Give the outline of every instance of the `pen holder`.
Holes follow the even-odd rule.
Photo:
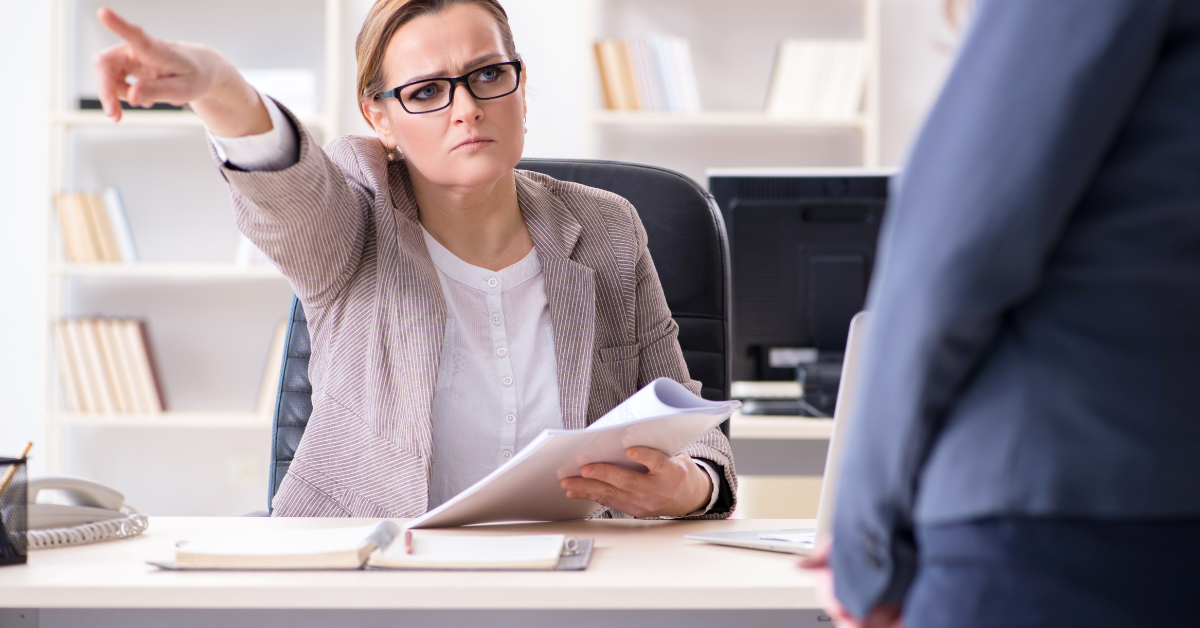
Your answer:
[[[25,564],[27,560],[27,484],[26,461],[21,459],[0,458],[0,565]]]

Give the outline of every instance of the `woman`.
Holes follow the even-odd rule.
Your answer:
[[[321,151],[296,117],[246,83],[229,62],[207,47],[152,38],[106,9],[97,12],[102,23],[125,41],[94,58],[102,104],[114,121],[121,118],[118,97],[134,105],[186,102],[204,120],[232,193],[238,227],[284,271],[305,308],[312,340],[313,412],[293,462],[274,499],[274,513],[287,516],[413,517],[439,505],[499,466],[546,427],[583,428],[648,382],[665,375],[699,393],[700,383],[690,380],[637,213],[627,201],[609,193],[514,169],[523,153],[524,73],[503,9],[493,0],[380,0],[367,17],[356,44],[360,109],[378,137],[341,136]],[[561,482],[567,497],[599,501],[609,516],[726,517],[732,509],[736,481],[728,441],[716,428],[675,458],[643,447],[626,452],[647,474],[598,463]]]

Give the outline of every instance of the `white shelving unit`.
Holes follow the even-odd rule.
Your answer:
[[[656,0],[650,3],[633,0],[593,0],[593,32],[587,46],[598,39],[635,37],[654,32],[687,36],[692,49],[703,102],[716,91],[712,83],[725,83],[754,94],[745,101],[745,108],[730,109],[727,102],[696,114],[605,110],[600,105],[598,78],[593,78],[584,121],[585,150],[591,157],[649,162],[671,167],[697,178],[707,167],[818,166],[880,166],[880,68],[881,0],[801,0],[789,3],[782,0],[749,0],[734,8],[709,0]],[[860,114],[848,119],[802,119],[771,116],[755,105],[765,98],[774,59],[769,50],[784,38],[861,38],[867,45],[869,58],[863,106]],[[837,151],[838,158],[825,161],[820,155],[824,148],[813,149],[817,156],[799,156],[800,161],[786,161],[786,148],[783,157],[757,154],[753,148],[775,133],[797,137],[795,144],[805,144],[804,134],[855,134],[858,146]],[[773,15],[782,11],[798,18],[791,23],[738,22],[730,25],[731,13]],[[690,164],[704,143],[694,138],[712,135],[712,152],[721,156],[721,163]],[[834,23],[834,32],[822,32],[819,25],[807,28],[802,17],[832,11],[838,15],[828,21]],[[717,66],[732,56],[749,68],[751,77],[743,81],[737,65]],[[753,38],[758,30],[764,39],[753,52],[743,52],[746,37]],[[672,131],[685,129],[691,136],[674,147]],[[845,155],[857,152],[858,158],[850,162]],[[589,72],[595,77],[594,59]]]
[[[53,321],[74,315],[147,318],[161,378],[164,365],[189,374],[174,381],[182,407],[154,415],[67,413],[54,352],[48,355],[45,464],[47,473],[73,472],[87,443],[69,436],[70,430],[82,430],[93,441],[138,443],[131,429],[145,439],[177,439],[228,445],[229,452],[211,451],[211,459],[233,455],[226,467],[242,469],[260,454],[264,468],[272,417],[254,412],[250,394],[257,392],[264,364],[281,358],[265,354],[275,322],[286,317],[288,284],[275,267],[241,267],[232,263],[236,234],[227,196],[212,193],[220,179],[208,158],[199,117],[188,111],[126,111],[116,126],[100,112],[78,110],[80,90],[92,68],[81,61],[98,51],[103,37],[91,16],[99,0],[51,0],[50,186],[46,206],[51,256],[46,277],[49,296],[47,338]],[[119,179],[127,210],[140,203],[141,212],[129,211],[135,239],[145,261],[137,263],[78,264],[65,261],[52,197],[63,192],[94,191]],[[322,110],[301,120],[324,139],[339,134],[344,71],[343,0],[309,0],[298,4],[284,0],[249,0],[250,9],[305,10],[310,39],[324,37],[317,69]],[[180,7],[143,0],[114,0],[109,6],[138,23],[142,17],[170,25]],[[193,476],[169,481],[192,489],[194,494],[175,503],[213,503],[209,495],[231,481],[218,462],[207,484]],[[260,357],[248,350],[228,352],[226,365],[188,353],[205,349],[222,359],[219,349],[206,349],[206,339],[193,340],[186,335],[191,328],[214,344],[243,348],[253,342],[262,346]],[[132,156],[152,164],[162,155],[162,170],[148,170],[143,181],[121,170],[121,158]],[[237,396],[229,393],[223,379],[236,370],[245,390]],[[264,49],[240,50],[242,63],[252,63]],[[97,152],[112,144],[117,157],[96,160]],[[147,473],[187,474],[189,469],[145,469]],[[260,37],[284,40],[290,33],[284,29]],[[176,34],[147,26],[151,34],[184,39]],[[277,55],[257,67],[283,67]],[[155,329],[164,334],[184,341],[158,342]],[[261,478],[240,479],[265,488],[265,472]],[[171,455],[161,449],[145,453],[152,458]],[[180,457],[198,454],[181,443]],[[172,160],[187,160],[187,167],[172,168]],[[227,36],[216,21],[213,37]],[[192,193],[194,187],[205,189],[200,199]],[[195,213],[206,213],[198,229]],[[182,180],[178,194],[170,186]],[[110,429],[119,429],[121,436],[107,434]]]
[[[157,279],[176,280],[198,279],[211,280],[276,280],[284,278],[276,268],[269,266],[238,266],[234,264],[204,263],[146,263],[124,264],[84,264],[60,263],[50,266],[50,273],[60,278],[80,279],[93,278]]]

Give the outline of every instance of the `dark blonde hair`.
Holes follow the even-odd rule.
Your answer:
[[[439,13],[452,5],[475,5],[489,13],[497,23],[506,53],[511,60],[517,60],[518,56],[506,13],[497,0],[378,0],[367,15],[356,41],[357,87],[360,102],[364,99],[374,99],[383,91],[392,87],[385,84],[383,61],[386,49],[396,31],[405,24],[420,16]],[[360,106],[360,113],[370,122]]]

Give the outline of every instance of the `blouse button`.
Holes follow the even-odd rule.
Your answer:
[[[503,316],[497,313],[492,315],[491,319],[493,324],[497,326],[501,325],[503,321]]]
[[[510,376],[505,376],[502,380],[503,385],[506,386],[511,386],[513,383],[513,378]]]
[[[499,283],[497,278],[493,277],[492,277],[487,280],[487,285],[492,288],[493,288],[497,287],[498,283]]]
[[[500,347],[496,352],[498,356],[502,358],[507,356],[508,354],[508,349],[504,347]]]
[[[506,460],[510,459],[512,456],[512,452],[509,450],[504,450],[502,453],[502,457],[505,461]]]
[[[515,423],[516,418],[515,414],[509,413],[510,414],[506,414],[504,418],[506,423],[510,424]]]

